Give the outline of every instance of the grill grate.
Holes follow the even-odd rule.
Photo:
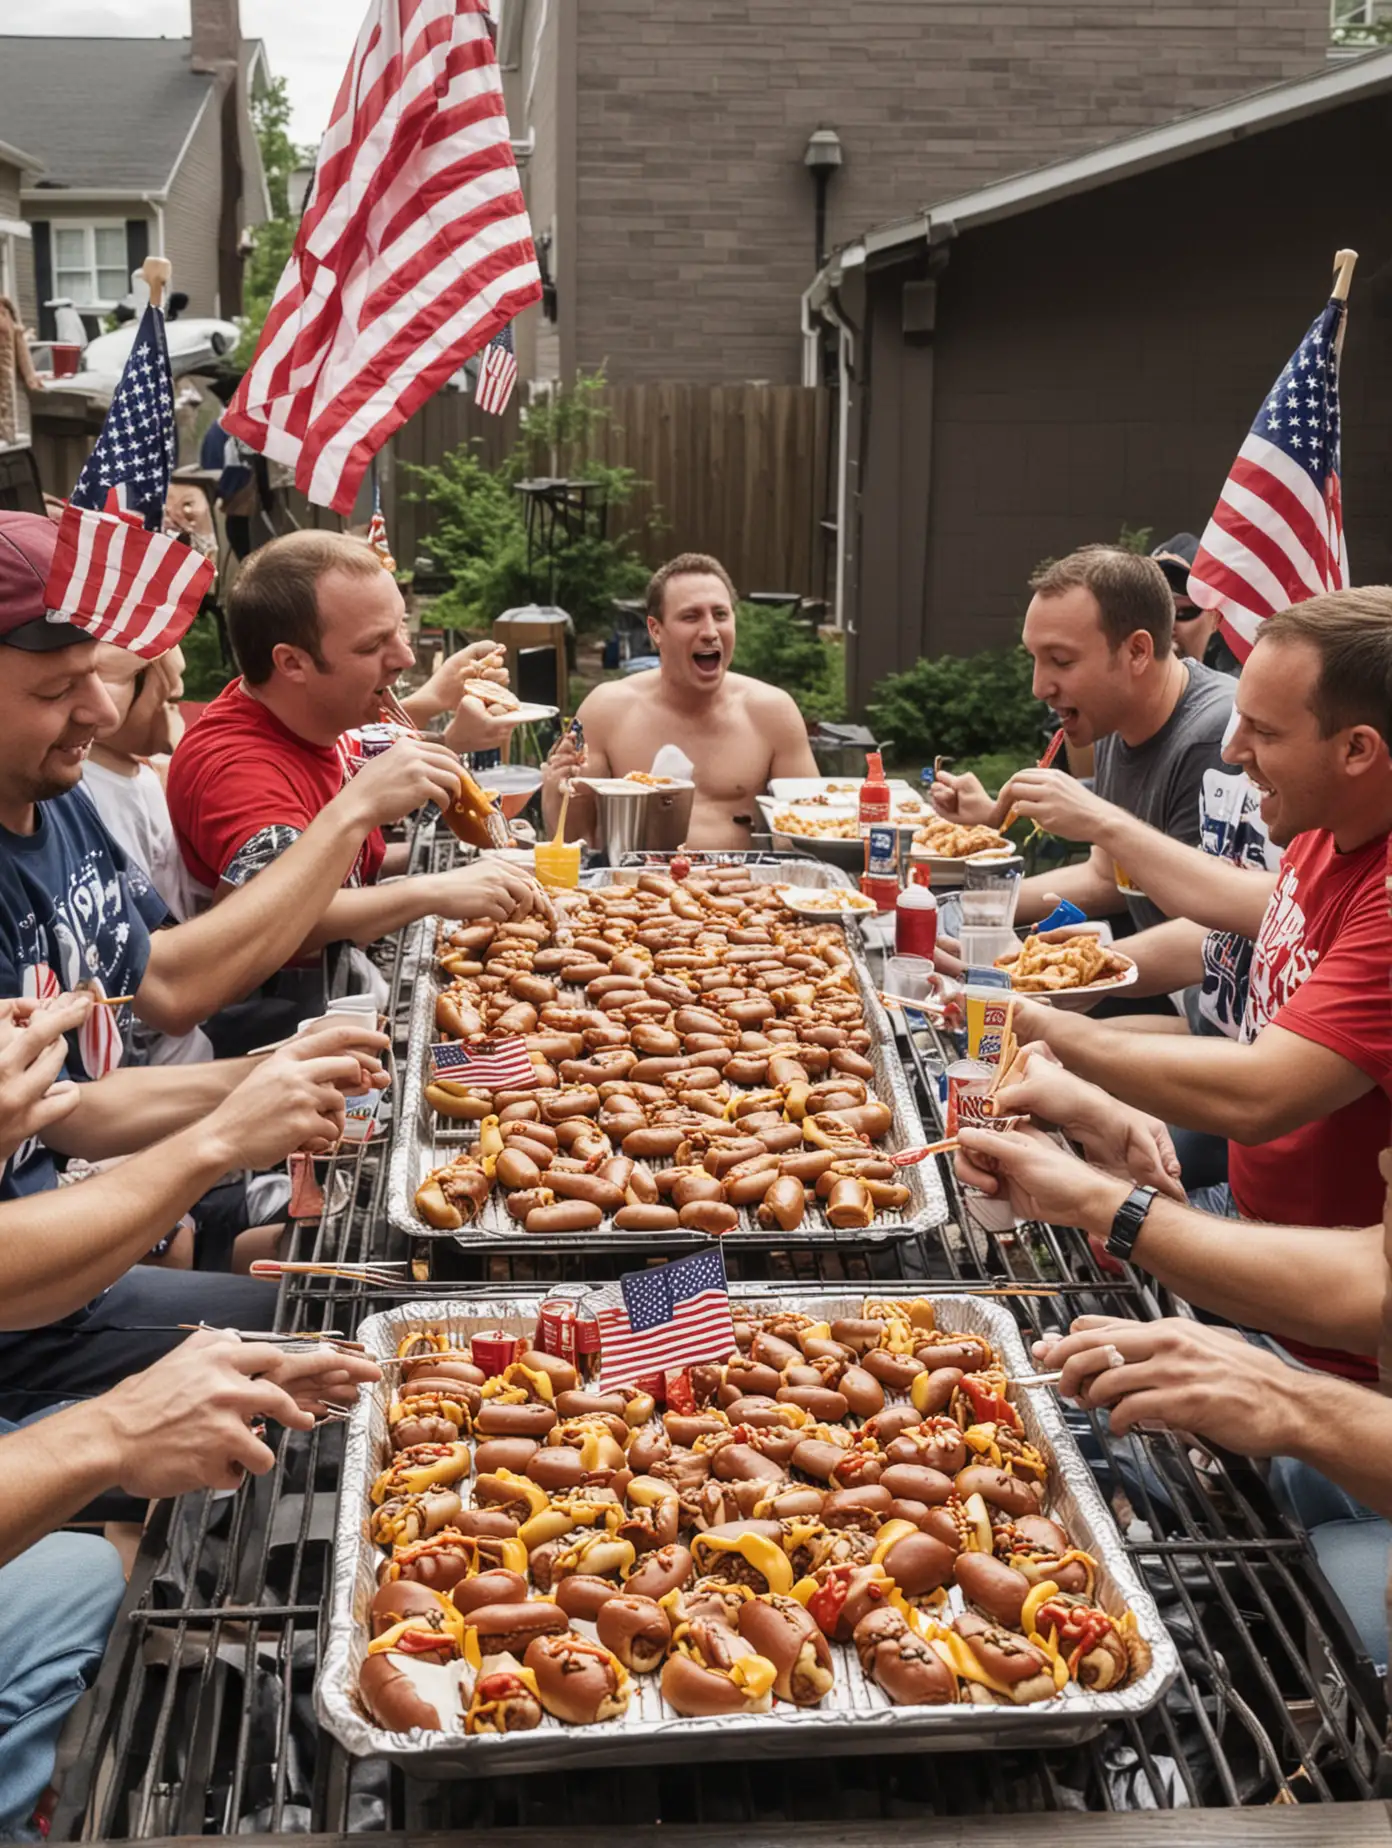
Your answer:
[[[1095,1419],[1078,1414],[1078,1429],[1181,1652],[1182,1672],[1161,1706],[1079,1748],[1048,1753],[835,1757],[815,1761],[722,1765],[716,1778],[691,1765],[422,1784],[377,1761],[353,1761],[317,1728],[311,1703],[343,1435],[334,1424],[279,1438],[275,1469],[228,1498],[201,1494],[159,1506],[147,1531],[106,1660],[67,1746],[54,1839],[141,1839],[169,1835],[640,1825],[884,1821],[932,1816],[1342,1801],[1373,1797],[1384,1714],[1382,1689],[1302,1541],[1286,1526],[1255,1469],[1234,1459],[1193,1457],[1173,1438],[1112,1439]],[[958,1223],[886,1250],[840,1249],[730,1258],[732,1276],[831,1286],[992,1280],[1051,1285],[1059,1294],[1016,1301],[1025,1329],[1058,1327],[1080,1312],[1153,1316],[1167,1310],[1164,1294],[1136,1276],[1104,1275],[1076,1233],[1037,1225],[1007,1235],[963,1235],[955,1182],[948,1166],[943,1177]],[[336,1211],[293,1231],[294,1258],[387,1257],[385,1152],[370,1147],[336,1160],[325,1188]],[[594,1281],[617,1273],[617,1259],[453,1256],[455,1288]],[[383,1295],[328,1279],[297,1279],[283,1286],[279,1327],[351,1333]],[[952,1051],[932,1040],[912,1053],[926,1123],[938,1116],[936,1075]],[[399,962],[392,972],[392,1019],[400,1030],[411,1002]]]

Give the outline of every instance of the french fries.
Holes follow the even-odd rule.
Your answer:
[[[1017,950],[997,959],[995,966],[1007,970],[1016,991],[1045,993],[1086,987],[1096,982],[1121,976],[1131,967],[1128,959],[1105,947],[1092,935],[1080,935],[1063,942],[1050,942],[1032,933]]]

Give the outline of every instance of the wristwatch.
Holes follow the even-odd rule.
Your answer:
[[[1104,1249],[1109,1255],[1124,1262],[1131,1261],[1133,1249],[1157,1192],[1154,1186],[1137,1186],[1117,1209]]]

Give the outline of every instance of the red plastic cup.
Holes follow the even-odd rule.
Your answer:
[[[51,342],[50,348],[53,376],[59,378],[76,376],[80,368],[82,348],[75,343]]]

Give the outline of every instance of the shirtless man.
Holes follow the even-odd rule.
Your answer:
[[[622,777],[633,771],[649,771],[662,744],[675,744],[694,763],[695,791],[687,845],[698,849],[747,849],[757,814],[754,799],[773,778],[818,775],[799,710],[786,692],[728,670],[735,644],[735,592],[727,572],[712,556],[683,553],[655,572],[646,593],[648,630],[661,661],[658,671],[600,685],[584,700],[577,715],[585,731],[583,748],[567,732],[553,750],[544,769],[543,814],[547,829],[554,833],[565,783],[581,770],[594,777]],[[568,817],[568,837],[595,840],[596,812],[592,791],[576,782]]]

